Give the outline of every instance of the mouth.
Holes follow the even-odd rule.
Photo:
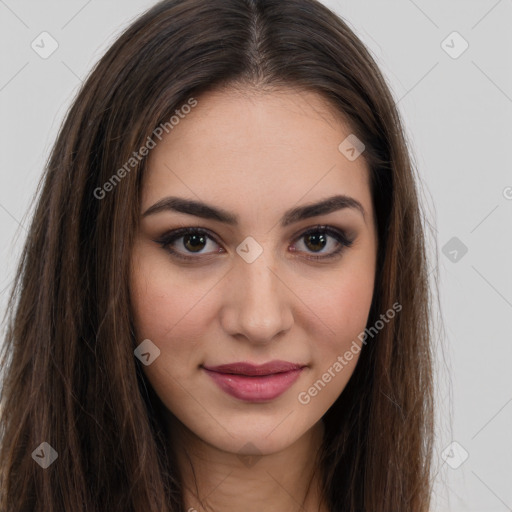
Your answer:
[[[224,392],[238,399],[251,402],[264,402],[273,400],[283,394],[299,377],[306,365],[280,361],[273,361],[260,365],[243,362],[215,366],[201,366],[205,372],[217,385]]]

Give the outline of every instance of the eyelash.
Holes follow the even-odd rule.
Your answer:
[[[185,256],[171,248],[170,245],[177,240],[187,235],[204,235],[215,242],[218,246],[219,244],[207,229],[201,228],[188,227],[174,230],[165,234],[158,239],[153,241],[160,244],[162,248],[168,252],[174,257],[189,262],[202,258],[202,256]],[[341,255],[345,249],[351,247],[354,240],[348,239],[344,232],[332,227],[323,225],[319,225],[308,229],[295,238],[295,242],[309,235],[316,233],[323,233],[335,238],[340,245],[337,249],[327,255],[321,256],[307,256],[306,259],[317,261],[324,260],[330,260]]]

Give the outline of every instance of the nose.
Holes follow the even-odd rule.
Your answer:
[[[265,258],[265,252],[250,264],[240,257],[227,280],[225,294],[225,300],[221,320],[224,330],[231,335],[240,339],[245,339],[256,344],[267,344],[290,329],[293,324],[292,299],[293,294],[287,286],[274,265],[270,265],[270,258]]]

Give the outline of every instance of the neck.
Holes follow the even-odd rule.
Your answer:
[[[317,458],[323,438],[323,424],[321,420],[295,442],[279,452],[265,455],[252,454],[249,448],[247,455],[224,451],[204,442],[173,417],[170,421],[170,432],[182,484],[185,510],[192,512],[231,512],[243,510],[245,512],[284,512],[329,512],[321,492],[321,475],[317,468]]]

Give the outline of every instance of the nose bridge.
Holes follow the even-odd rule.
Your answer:
[[[239,263],[242,286],[247,290],[246,300],[250,300],[256,304],[261,306],[271,302],[277,299],[276,295],[278,294],[277,283],[278,279],[275,271],[271,270],[276,267],[273,262],[272,257],[262,254],[255,261],[248,263],[244,261]],[[266,301],[261,300],[266,298]]]
[[[289,329],[293,320],[292,314],[290,310],[289,298],[275,265],[274,255],[268,247],[255,259],[250,262],[242,257],[236,262],[236,266],[233,270],[233,282],[229,284],[232,291],[232,301],[231,306],[234,310],[233,316],[235,324],[230,327],[231,334],[242,334],[252,341],[267,342],[279,333]]]

